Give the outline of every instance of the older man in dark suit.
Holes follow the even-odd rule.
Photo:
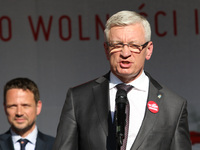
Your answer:
[[[153,43],[151,40],[151,31],[149,23],[143,16],[131,11],[122,11],[115,14],[108,19],[105,30],[106,41],[104,45],[107,58],[110,63],[110,72],[104,76],[76,87],[69,89],[60,119],[55,144],[52,150],[126,150],[191,150],[191,145],[189,135],[187,113],[187,101],[164,86],[160,84],[144,71],[145,60],[150,60],[153,50]]]
[[[36,117],[40,114],[42,107],[42,103],[39,97],[39,91],[37,86],[34,82],[27,78],[17,78],[10,81],[5,85],[4,90],[4,107],[7,118],[11,126],[10,130],[0,136],[0,150],[51,150],[54,142],[54,138],[48,135],[41,133],[38,129],[36,125]]]

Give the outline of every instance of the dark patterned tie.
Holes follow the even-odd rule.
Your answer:
[[[123,141],[123,145],[121,146],[121,150],[126,150],[126,148],[128,136],[129,121],[129,113],[130,105],[129,107],[129,102],[128,100],[126,107],[126,113],[125,111],[126,115],[126,120],[125,131],[125,135]],[[125,83],[121,83],[121,84],[116,85],[117,89],[120,90],[124,90],[128,93],[133,87],[134,86],[123,84]]]
[[[25,150],[25,147],[28,142],[28,140],[26,139],[21,139],[19,140],[20,144],[21,150]]]

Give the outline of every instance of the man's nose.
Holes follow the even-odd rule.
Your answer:
[[[131,53],[129,46],[126,44],[125,43],[122,49],[121,54],[123,57],[128,57],[132,54]]]
[[[16,115],[18,116],[22,116],[23,114],[23,108],[20,106],[18,106],[16,110]]]

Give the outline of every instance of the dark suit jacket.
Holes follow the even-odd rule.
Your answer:
[[[115,150],[112,140],[109,139],[110,130],[109,93],[109,79],[107,75],[73,88],[69,89],[60,119],[55,142],[53,150]],[[157,82],[148,75],[150,79],[149,92],[148,99],[157,103],[159,107],[159,113],[151,113],[147,107],[145,115],[142,125],[134,143],[133,144],[131,150],[191,150],[191,145],[189,135],[187,115],[186,100],[185,100]]]
[[[36,143],[36,147],[35,150],[52,150],[52,147],[54,142],[54,138],[48,135],[46,135],[42,133],[39,130]],[[1,135],[0,136],[0,150],[14,150],[14,148],[11,135],[10,131],[9,131]]]

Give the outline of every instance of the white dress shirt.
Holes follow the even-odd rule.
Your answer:
[[[129,129],[127,145],[126,150],[130,150],[131,147],[134,142],[137,135],[141,126],[142,122],[143,121],[146,108],[147,99],[148,95],[149,85],[149,78],[145,75],[144,70],[141,75],[135,80],[128,84],[133,86],[134,87],[133,89],[129,91],[127,96],[129,101],[130,106],[129,123]],[[111,72],[110,75],[109,91],[110,95],[110,107],[111,111],[112,119],[114,118],[115,106],[115,99],[117,90],[116,85],[123,82],[120,80]]]
[[[35,150],[36,142],[36,140],[38,132],[37,125],[35,128],[27,137],[23,138],[19,135],[17,135],[11,128],[12,139],[14,147],[15,150],[20,150],[20,143],[17,141],[22,138],[22,139],[26,139],[30,141],[27,143],[25,148],[27,149],[25,150]]]

